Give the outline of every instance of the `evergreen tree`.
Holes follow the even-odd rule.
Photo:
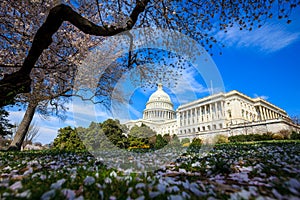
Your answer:
[[[168,142],[164,139],[162,135],[158,134],[156,137],[155,149],[160,149],[164,147],[164,146],[168,144]]]
[[[108,119],[102,123],[102,129],[107,138],[115,145],[120,148],[127,148],[128,146],[126,139],[127,140],[126,136],[123,134],[124,132],[120,123],[119,120]]]
[[[84,150],[85,148],[85,147],[82,141],[77,134],[77,132],[76,128],[74,129],[69,126],[67,127],[65,127],[58,130],[58,135],[55,139],[53,145],[53,147],[61,150],[66,150],[70,151],[77,150]]]
[[[154,131],[149,127],[144,124],[143,123],[140,127],[136,125],[135,126],[131,128],[129,135],[130,147],[154,147],[155,139],[156,132]]]
[[[11,129],[15,126],[12,124],[10,124],[8,119],[7,118],[9,114],[7,111],[2,108],[0,108],[0,137],[4,138],[5,136],[10,135],[12,134]]]

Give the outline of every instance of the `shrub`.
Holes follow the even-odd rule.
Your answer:
[[[231,136],[227,139],[231,142],[243,142],[247,141],[246,138],[247,140],[246,136],[248,135],[234,135],[236,136]]]
[[[278,133],[283,136],[284,139],[290,139],[290,136],[291,134],[289,130],[283,129],[284,130],[280,130]]]
[[[246,135],[246,141],[260,141],[262,137],[260,136],[262,135],[256,134],[248,134],[250,135]]]
[[[271,132],[266,132],[268,133],[263,133],[261,136],[261,140],[272,140],[273,138],[272,139],[273,133]]]
[[[188,148],[188,152],[198,152],[201,148],[202,144],[202,140],[199,138],[194,138]]]
[[[185,143],[181,145],[183,146],[181,147],[189,147],[190,143]]]
[[[190,139],[188,138],[184,138],[181,140],[181,144],[183,144],[190,143]]]
[[[277,140],[283,140],[284,138],[284,136],[279,133],[275,133],[274,135],[273,133],[272,139]]]
[[[298,133],[294,131],[293,131],[290,136],[290,139],[295,140],[300,140],[300,133]]]
[[[228,137],[224,135],[223,135],[219,134],[221,135],[216,135],[215,138],[215,143],[218,144],[224,143],[228,143]]]
[[[273,133],[268,132],[263,134],[261,135],[262,134],[257,134],[241,135],[231,136],[227,139],[231,142],[240,142],[255,141],[259,141],[270,140],[275,139],[271,136],[273,136]]]

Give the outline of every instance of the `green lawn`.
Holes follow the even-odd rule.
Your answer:
[[[283,199],[300,198],[300,141],[277,141],[272,142],[231,143],[222,145],[216,145],[207,156],[201,157],[196,153],[190,153],[178,158],[177,162],[171,163],[167,166],[153,172],[130,173],[129,171],[120,171],[109,169],[87,152],[63,152],[51,151],[29,152],[1,152],[0,171],[0,199],[118,199],[206,199],[210,197],[220,199],[245,199],[264,198]]]

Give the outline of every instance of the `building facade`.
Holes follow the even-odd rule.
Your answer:
[[[261,98],[251,98],[235,90],[225,93],[219,93],[190,102],[179,106],[176,111],[168,94],[163,89],[162,85],[158,84],[157,90],[150,96],[143,114],[143,119],[134,120],[124,123],[129,129],[136,125],[140,126],[142,123],[148,126],[159,134],[175,134],[180,138],[189,138],[200,137],[205,138],[221,134],[228,136],[242,134],[276,132],[283,130],[290,130],[299,131],[299,126],[292,123],[286,112],[282,109]]]

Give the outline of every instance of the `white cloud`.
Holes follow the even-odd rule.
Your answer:
[[[133,107],[132,105],[128,105],[129,112],[131,112],[134,116],[134,118],[142,118],[142,113]]]
[[[252,47],[256,48],[262,52],[269,53],[275,52],[288,46],[296,41],[300,39],[300,30],[296,31],[292,31],[288,29],[286,25],[278,23],[265,23],[261,28],[250,31],[244,30],[240,31],[238,27],[229,28],[227,33],[220,31],[216,34],[216,38],[227,46],[235,46],[239,48],[248,47]]]
[[[106,117],[108,116],[108,112],[104,111],[107,109],[105,107],[100,105],[96,105],[92,103],[82,102],[75,102],[69,106],[70,110],[69,111],[73,113],[75,115],[84,115],[94,117]]]
[[[266,100],[269,98],[268,96],[264,95],[260,95],[254,94],[255,99],[256,98],[260,98]]]
[[[189,68],[185,70],[184,70],[182,75],[180,79],[178,81],[176,87],[175,86],[172,90],[176,95],[180,94],[184,94],[188,92],[191,92],[199,94],[209,92],[209,89],[204,87],[195,77],[196,77],[196,72],[193,68]]]

